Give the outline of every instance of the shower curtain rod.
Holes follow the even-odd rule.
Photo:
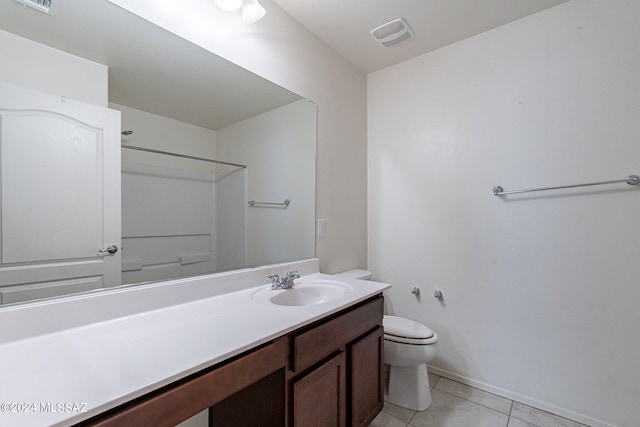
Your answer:
[[[247,168],[247,165],[228,162],[221,161],[198,157],[186,155],[163,151],[152,149],[133,146],[125,144],[121,144],[122,149],[123,148],[160,154],[195,160],[225,165],[238,167],[243,168]]]
[[[541,191],[560,189],[580,187],[599,185],[618,183],[622,183],[624,182],[630,185],[636,185],[640,183],[640,176],[636,175],[631,175],[623,179],[589,183],[550,187],[533,189],[517,190],[505,191],[501,186],[497,186],[493,188],[493,193],[495,196],[499,196],[511,194]]]

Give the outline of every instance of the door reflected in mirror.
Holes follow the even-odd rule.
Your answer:
[[[316,105],[156,26],[104,0],[66,0],[52,17],[14,2],[0,2],[0,47],[11,66],[0,71],[0,82],[62,100],[65,95],[70,105],[116,111],[121,120],[101,135],[116,134],[117,138],[104,138],[104,144],[140,147],[151,151],[120,148],[120,155],[103,157],[101,144],[75,162],[62,147],[77,142],[73,133],[56,140],[37,131],[44,129],[40,124],[16,129],[15,117],[8,113],[18,106],[26,111],[32,107],[3,98],[0,104],[2,114],[1,157],[0,304],[4,305],[83,292],[309,258],[315,256],[315,171]],[[98,266],[108,262],[118,264],[118,280],[106,282],[96,270],[61,268],[56,262]],[[69,190],[77,187],[99,189],[106,182],[114,183],[114,172],[120,184],[104,191],[71,191],[77,197],[69,203]],[[118,232],[110,233],[102,222],[106,215],[118,216]],[[48,203],[56,212],[34,214],[34,207]],[[33,80],[34,64],[41,66],[40,80]],[[87,126],[82,113],[70,119]],[[114,253],[105,249],[115,244],[120,250]],[[46,173],[49,179],[29,179]],[[26,230],[46,230],[31,236]],[[92,238],[76,242],[82,234]],[[83,249],[74,253],[71,244]],[[16,145],[25,149],[16,154]]]

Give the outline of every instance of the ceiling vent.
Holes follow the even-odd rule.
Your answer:
[[[404,18],[396,18],[372,30],[371,33],[374,38],[385,47],[390,47],[413,37],[413,32]]]
[[[16,0],[19,2],[27,6],[29,6],[47,14],[52,15],[54,14],[57,8],[58,4],[58,0]]]

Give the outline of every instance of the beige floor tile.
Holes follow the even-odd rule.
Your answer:
[[[398,406],[390,403],[386,401],[384,405],[383,411],[399,419],[409,422],[416,413],[416,411]]]
[[[407,427],[407,422],[399,419],[390,414],[386,412],[382,411],[373,421],[368,427]]]
[[[433,389],[436,385],[438,381],[439,381],[441,377],[438,375],[428,372],[428,377],[430,388],[431,389]]]
[[[509,420],[508,427],[540,427],[528,422],[514,417],[510,417]]]
[[[450,380],[446,378],[441,378],[438,382],[436,388],[462,398],[479,404],[498,411],[508,415],[511,410],[511,400],[479,389]]]
[[[410,426],[421,427],[507,427],[508,415],[499,412],[467,400],[458,397],[435,388],[432,392],[433,401],[431,406],[425,411],[417,413],[410,421]]]
[[[514,401],[511,414],[512,417],[520,419],[541,427],[585,427],[585,425],[532,407]]]

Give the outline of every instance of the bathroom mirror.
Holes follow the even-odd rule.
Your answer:
[[[121,264],[121,275],[115,284],[72,276],[51,278],[41,273],[34,278],[16,279],[16,269],[43,268],[48,260],[3,257],[0,267],[0,306],[82,292],[96,292],[102,289],[309,258],[315,256],[315,104],[211,53],[105,0],[63,0],[52,16],[25,6],[14,0],[1,0],[0,5],[0,34],[4,44],[29,40],[108,67],[108,105],[102,105],[121,112],[122,144],[131,148],[121,148],[121,203],[122,239],[116,256]],[[63,254],[50,256],[63,263],[99,260],[112,255],[97,248],[94,253],[71,257]],[[46,80],[48,68],[64,66],[43,57],[37,77]],[[0,235],[0,251],[7,254],[15,244],[4,234]],[[12,210],[8,200],[0,200],[3,210]],[[36,245],[23,238],[22,246]],[[40,84],[28,89],[42,90]],[[154,150],[141,152],[134,147]],[[2,159],[9,163],[7,151]],[[87,76],[70,76],[81,80]]]

